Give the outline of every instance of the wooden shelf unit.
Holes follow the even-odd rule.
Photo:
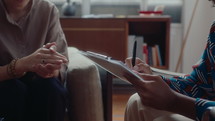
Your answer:
[[[169,67],[169,46],[170,26],[170,22],[171,18],[168,16],[156,16],[154,17],[138,17],[116,18],[62,18],[60,19],[62,27],[64,32],[69,46],[74,46],[81,50],[88,51],[92,51],[107,55],[119,60],[124,61],[128,54],[127,52],[128,46],[128,35],[135,35],[144,37],[144,41],[149,45],[159,44],[161,51],[161,55],[163,58],[164,65],[157,68],[168,69]]]

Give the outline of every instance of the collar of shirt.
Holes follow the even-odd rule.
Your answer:
[[[7,21],[10,23],[21,27],[23,22],[24,21],[25,21],[28,16],[29,16],[31,12],[34,7],[35,3],[35,0],[31,0],[30,2],[32,2],[29,10],[25,16],[24,16],[17,22],[12,19],[6,9],[6,7],[3,0],[0,0],[0,5],[3,9],[4,13],[5,16]]]

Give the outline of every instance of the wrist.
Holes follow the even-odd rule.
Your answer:
[[[20,71],[18,66],[17,65],[19,59],[17,58],[15,59],[13,59],[7,66],[7,73],[10,78],[18,78],[26,74],[25,73],[25,72]]]
[[[172,108],[168,111],[172,112],[177,113],[190,118],[193,119],[195,119],[195,99],[191,97],[181,94],[177,92],[175,92],[175,96],[176,95],[175,99],[172,104],[172,107],[169,108]]]
[[[178,104],[180,99],[179,94],[177,92],[173,91],[173,93],[174,97],[170,100],[167,110],[171,112],[176,112],[175,109],[179,108],[176,106],[180,105]]]
[[[17,60],[15,67],[16,72],[19,77],[23,76],[27,71],[26,65],[23,58],[21,58]]]
[[[60,76],[60,72],[61,71],[58,70],[54,71],[53,75],[54,73],[54,77],[58,77],[57,78]]]

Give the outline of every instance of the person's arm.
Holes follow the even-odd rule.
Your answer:
[[[9,64],[5,65],[0,67],[0,81],[4,81],[9,79],[13,79],[22,77],[26,72],[34,72],[38,74],[40,76],[44,78],[49,78],[54,76],[58,76],[59,72],[58,71],[61,67],[62,64],[67,63],[68,63],[68,61],[66,57],[52,49],[52,47],[55,47],[55,43],[49,43],[45,45],[43,46],[45,47],[40,48],[33,53],[27,56],[20,58],[13,59]]]
[[[16,58],[18,59],[14,59],[9,63],[3,66],[0,66],[0,82],[3,81],[11,79],[19,78],[25,75],[25,73],[29,70],[27,69],[30,64],[27,64],[29,63],[24,61],[26,60],[22,58],[20,59]],[[32,62],[31,64],[33,64]],[[23,66],[24,65],[26,66]]]
[[[10,76],[9,77],[7,70],[8,65],[3,65],[5,66],[0,66],[0,82],[3,81],[8,80],[14,78]]]
[[[204,114],[209,107],[213,107],[215,106],[215,102],[213,101],[211,101],[199,98],[194,98],[181,94],[177,92],[174,92],[176,96],[176,97],[169,109],[168,108],[165,110],[172,112],[180,114],[199,121],[203,119],[202,118]]]
[[[192,119],[202,119],[202,116],[206,110],[209,106],[215,106],[215,102],[211,101],[207,101],[202,99],[190,97],[179,93],[171,89],[162,79],[159,75],[155,75],[140,73],[136,73],[138,74],[145,80],[143,81],[135,81],[139,83],[137,84],[133,84],[135,88],[141,99],[143,105],[151,107],[156,109],[168,111],[175,113],[177,113],[183,115]],[[129,80],[132,80],[132,78],[128,76],[129,77],[125,77]]]
[[[211,35],[215,32],[215,29],[211,29],[211,34],[209,34],[208,41],[205,49],[200,60],[197,64],[193,66],[193,70],[191,74],[184,77],[180,77],[168,78],[163,77],[163,78],[171,88],[183,94],[197,98],[202,98],[211,100],[215,100],[215,93],[213,85],[214,75],[215,72],[213,68],[215,63],[214,60],[214,56],[215,48],[213,47],[214,45],[215,37]],[[214,28],[215,27],[213,24],[212,28]]]
[[[176,97],[172,104],[168,110],[168,108],[165,110],[172,112],[177,113],[190,118],[195,120],[200,121],[202,120],[203,116],[208,109],[209,107],[213,107],[215,106],[215,102],[213,101],[211,101],[203,99],[198,98],[194,98],[175,92]],[[207,115],[208,117],[206,118],[210,118],[209,116],[211,115]]]
[[[192,119],[196,119],[196,111],[195,102],[195,98],[194,98],[180,94],[180,93],[175,92],[176,98],[172,104],[169,109],[166,110],[174,113],[177,113],[190,118]]]
[[[193,72],[189,75],[185,77],[165,78],[163,78],[171,88],[183,94],[198,98],[202,98],[206,99],[213,100],[215,101],[215,94],[213,80],[215,79],[214,75],[215,73],[214,69],[215,59],[214,61],[215,50],[214,46],[215,42],[215,35],[214,37],[215,29],[215,23],[213,23],[210,30],[206,47],[199,62],[195,65],[193,67]]]
[[[197,98],[195,103],[196,109],[196,119],[200,121],[202,119],[203,121],[207,121],[205,119],[210,119],[211,120],[210,121],[214,120],[214,117],[215,113],[214,115],[215,112],[213,111],[212,111],[208,113],[208,111],[215,107],[215,102],[213,101],[211,101],[203,99]],[[211,119],[209,118],[213,118],[213,119]],[[212,116],[213,116],[213,117],[209,117]]]
[[[152,75],[151,71],[149,66],[143,62],[137,63],[136,67],[131,67],[131,62],[127,60],[126,63],[132,69],[137,72],[139,72],[142,78],[147,81],[140,84],[135,85],[135,87],[142,100],[142,103],[149,106],[159,109],[165,110],[181,114],[190,118],[195,119],[196,116],[200,120],[207,107],[211,106],[215,106],[215,102],[211,101],[207,101],[199,98],[203,98],[213,100],[215,100],[215,93],[213,85],[214,75],[215,74],[214,67],[215,62],[214,59],[214,54],[215,50],[214,46],[215,42],[215,35],[214,37],[215,29],[215,24],[213,24],[209,35],[207,45],[205,50],[199,63],[193,66],[193,72],[189,75],[185,77],[166,78],[162,76]],[[147,76],[145,73],[151,74]],[[172,90],[168,89],[170,86]],[[165,81],[165,84],[161,83]]]
[[[201,121],[203,117],[203,116],[208,109],[209,107],[213,107],[215,106],[215,102],[214,101],[204,100],[206,99],[195,98],[197,99],[187,96],[183,95],[179,93],[175,95],[179,96],[177,98],[177,99],[174,104],[168,111],[169,111],[181,114],[182,115],[189,117],[198,121]],[[210,118],[209,115],[207,115],[208,117],[206,118]]]
[[[190,118],[195,119],[195,99],[181,94],[171,89],[163,80],[160,76],[156,75],[147,74],[143,73],[139,73],[137,72],[138,75],[142,77],[144,81],[134,81],[139,83],[137,84],[138,83],[133,84],[137,92],[141,99],[141,101],[144,106],[148,106],[156,109],[168,111],[180,114]],[[129,76],[125,77],[129,80],[133,80],[133,78]]]

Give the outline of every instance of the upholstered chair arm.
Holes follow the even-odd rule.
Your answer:
[[[100,79],[99,72],[97,66],[91,61],[90,60],[79,53],[78,54],[78,49],[69,46],[68,50],[69,58],[69,62],[67,75],[67,79],[66,86],[68,90],[69,99],[68,104],[69,102],[68,115],[70,121],[104,121],[103,111],[102,92],[101,84]]]

